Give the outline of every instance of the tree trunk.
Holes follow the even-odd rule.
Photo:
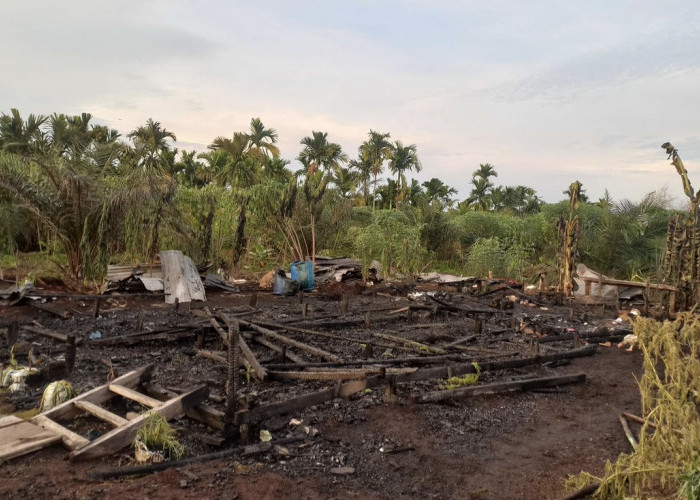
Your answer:
[[[373,183],[373,194],[372,192],[373,197],[373,201],[372,208],[374,212],[376,205],[376,188],[377,180],[377,176],[375,173]]]
[[[246,209],[248,201],[247,198],[242,201],[235,234],[236,236],[233,251],[232,261],[233,267],[237,266],[242,256],[245,245],[245,236],[246,214]]]
[[[312,265],[314,269],[315,267],[315,256],[316,252],[315,231],[315,217],[312,209],[311,214],[311,225],[312,247]]]

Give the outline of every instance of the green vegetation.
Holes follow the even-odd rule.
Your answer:
[[[644,356],[644,374],[639,382],[642,406],[642,416],[646,422],[640,431],[638,448],[632,453],[620,455],[615,462],[607,462],[602,479],[584,473],[570,479],[569,484],[573,489],[592,482],[602,483],[594,497],[604,499],[645,498],[672,498],[697,499],[700,491],[700,398],[697,389],[697,381],[700,376],[700,316],[692,313],[681,313],[675,321],[659,323],[651,319],[639,318],[635,321],[635,333]]]
[[[166,457],[172,457],[178,459],[184,455],[185,449],[183,445],[176,439],[175,433],[166,420],[162,415],[156,412],[151,412],[148,416],[143,426],[138,429],[135,442],[140,442],[150,451],[162,451]]]
[[[457,191],[436,177],[422,183],[407,176],[424,168],[416,145],[393,139],[389,133],[370,130],[353,159],[326,132],[316,131],[301,139],[297,159],[303,167],[293,173],[277,146],[277,132],[253,117],[249,129],[214,138],[205,153],[174,148],[175,134],[153,119],[125,135],[93,123],[90,114],[22,117],[16,109],[0,116],[0,210],[8,216],[0,218],[0,273],[25,276],[31,270],[35,276],[58,275],[99,285],[109,263],[152,262],[161,249],[180,249],[198,262],[209,262],[226,274],[257,272],[317,253],[360,258],[366,266],[377,260],[388,274],[412,274],[432,269],[460,274],[505,276],[516,279],[532,280],[543,270],[556,268],[557,220],[568,217],[569,201],[546,205],[529,186],[496,185],[498,174],[495,166],[484,162],[471,175],[471,192],[465,200],[456,200]],[[582,195],[577,214],[580,231],[577,261],[615,277],[660,279],[667,224],[674,215],[664,194],[651,193],[640,202],[614,201],[607,196],[592,204]]]
[[[448,390],[452,390],[457,389],[462,387],[475,385],[478,381],[481,373],[481,369],[477,362],[472,363],[472,364],[477,373],[466,374],[461,377],[451,377],[446,381],[445,388]]]

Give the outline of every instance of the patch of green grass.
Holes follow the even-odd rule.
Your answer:
[[[16,254],[5,254],[0,256],[0,269],[9,270],[16,269],[18,264],[18,260]]]
[[[4,271],[8,271],[15,275],[15,279],[19,282],[25,279],[35,280],[37,278],[52,278],[61,279],[64,275],[64,270],[67,265],[67,257],[63,254],[50,254],[46,252],[34,252],[28,253],[7,254],[0,255],[0,270]]]
[[[480,366],[476,362],[472,363],[476,371],[476,373],[465,374],[464,376],[460,377],[452,377],[446,380],[445,389],[452,390],[467,386],[471,386],[476,384],[479,378],[481,371]]]
[[[696,462],[692,464],[684,474],[680,476],[679,481],[680,483],[679,498],[684,498],[690,500],[694,500],[700,498],[700,468]]]
[[[150,413],[143,426],[137,431],[136,440],[142,442],[150,451],[163,451],[166,455],[179,459],[184,455],[185,449],[183,445],[176,439],[175,432],[169,424],[166,418],[156,412]]]

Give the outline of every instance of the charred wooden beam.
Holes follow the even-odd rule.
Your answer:
[[[340,397],[346,397],[360,391],[387,383],[389,379],[380,375],[374,375],[364,379],[345,383],[335,387],[322,390],[286,400],[259,407],[237,414],[237,420],[238,424],[257,422],[274,416],[296,411]],[[482,372],[522,367],[562,359],[567,359],[591,355],[597,351],[596,347],[588,345],[582,348],[556,354],[538,356],[514,360],[485,362],[479,365]],[[443,378],[477,372],[472,363],[463,364],[418,370],[412,373],[401,374],[395,376],[397,383]]]
[[[586,378],[585,372],[580,374],[538,378],[474,386],[451,390],[444,390],[431,392],[412,396],[410,400],[415,403],[426,403],[443,401],[484,394],[490,394],[543,388],[584,382]]]
[[[290,346],[295,347],[312,355],[331,361],[338,362],[343,361],[340,357],[322,349],[295,340],[246,320],[239,319],[240,324],[257,332],[263,335]]]

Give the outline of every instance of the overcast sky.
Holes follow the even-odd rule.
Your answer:
[[[324,131],[353,158],[370,129],[391,133],[391,138],[417,144],[424,170],[416,176],[422,181],[436,176],[467,197],[471,173],[483,162],[495,165],[498,184],[531,186],[547,201],[558,201],[569,184],[578,178],[595,201],[607,187],[614,199],[638,199],[645,193],[665,186],[680,203],[683,197],[681,183],[659,145],[669,140],[678,148],[696,186],[700,189],[700,1],[579,1],[450,1],[446,0],[286,1],[62,1],[2,0],[0,65],[0,112],[16,107],[23,113],[87,112],[125,134],[151,117],[176,134],[181,147],[204,148],[213,137],[247,129],[251,117],[260,117],[265,125],[277,129],[283,157],[293,160],[300,150],[299,140],[314,130]]]

